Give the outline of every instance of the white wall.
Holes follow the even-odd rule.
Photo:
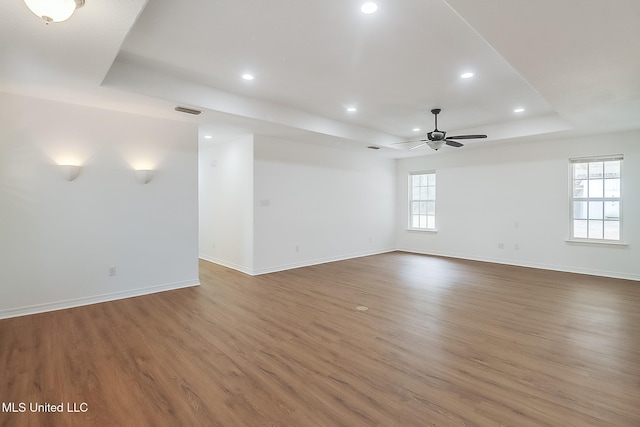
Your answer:
[[[397,170],[398,210],[397,223],[398,249],[403,250],[511,264],[640,280],[640,225],[637,220],[640,213],[640,131],[608,135],[495,146],[488,144],[481,149],[449,151],[443,150],[436,154],[417,158],[399,160]],[[623,153],[623,213],[625,246],[568,243],[569,224],[568,179],[568,160],[572,158]],[[437,174],[437,233],[407,231],[407,175],[411,170],[435,169]],[[499,243],[504,243],[504,249],[499,249]]]
[[[0,96],[0,318],[102,301],[198,284],[197,241],[197,130],[194,125],[4,94]],[[65,181],[55,163],[81,162],[83,168],[80,176],[73,182]],[[158,169],[154,178],[147,186],[136,182],[133,171],[134,167]],[[111,266],[116,266],[116,277],[107,275]]]
[[[259,136],[255,136],[254,198],[255,210],[255,256],[254,273],[260,273],[388,251],[395,249],[395,161],[381,157],[377,152],[364,149],[356,151]]]
[[[248,136],[223,143],[201,145],[199,160],[199,173],[200,187],[199,191],[200,213],[199,252],[201,258],[250,274],[253,270],[254,254],[253,205],[253,179],[254,175],[253,164],[253,136]]]
[[[233,141],[203,146],[200,151],[200,257],[251,274],[257,274],[393,250],[395,246],[395,162],[368,151],[354,151],[256,135]]]

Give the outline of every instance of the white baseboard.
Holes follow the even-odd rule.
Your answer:
[[[4,319],[53,311],[112,301],[122,299],[146,295],[160,292],[201,285],[198,280],[194,280],[153,286],[112,293],[54,302],[33,305],[10,309],[0,310],[0,319]]]
[[[428,255],[438,256],[476,261],[532,268],[555,271],[605,277],[629,280],[640,281],[640,275],[629,274],[600,270],[595,270],[566,266],[538,263],[525,262],[486,257],[481,257],[448,253],[436,251],[427,251],[411,248],[398,248],[397,251]]]
[[[293,269],[332,262],[341,261],[356,258],[374,255],[396,251],[395,247],[394,249],[386,249],[339,255],[339,256],[330,257],[308,260],[306,260],[299,262],[264,268],[254,270],[253,275],[258,275]]]
[[[200,255],[200,258],[206,261],[221,265],[241,272],[248,275],[254,276],[288,270],[298,268],[321,264],[374,255],[396,251],[395,247],[394,248],[385,249],[370,251],[347,254],[337,256],[299,261],[301,262],[290,263],[284,264],[252,270],[210,257],[204,255]]]
[[[243,273],[249,275],[253,275],[252,271],[240,265],[223,260],[213,257],[206,255],[200,254],[199,258],[205,261],[220,265],[229,268]]]

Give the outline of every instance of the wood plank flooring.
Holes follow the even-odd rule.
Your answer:
[[[581,426],[640,426],[640,282],[635,282],[395,252],[253,277],[203,261],[200,265],[202,286],[84,307],[0,321],[0,403],[26,404],[26,413],[0,412],[0,426]],[[88,411],[71,413],[30,412],[29,404],[84,404]],[[355,310],[362,304],[368,311]]]

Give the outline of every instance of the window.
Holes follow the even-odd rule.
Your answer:
[[[570,175],[571,195],[571,213],[570,238],[577,240],[610,241],[620,241],[622,228],[621,209],[621,174],[623,155],[606,157],[574,159],[570,160],[571,171]]]
[[[409,228],[420,230],[435,230],[435,211],[436,189],[436,175],[434,170],[427,172],[413,172],[409,174]]]

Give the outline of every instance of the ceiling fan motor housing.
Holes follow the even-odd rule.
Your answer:
[[[430,132],[427,134],[427,138],[431,141],[441,141],[445,139],[446,133],[446,132],[441,131],[437,130],[433,130],[435,131]]]

